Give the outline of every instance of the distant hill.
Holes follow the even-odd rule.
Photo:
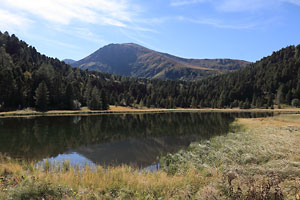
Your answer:
[[[75,60],[69,59],[63,59],[65,60],[61,60],[63,61],[67,64],[71,65],[72,64],[76,62]]]
[[[92,54],[83,59],[71,64],[74,67],[78,67],[82,69],[94,70],[108,73],[134,77],[163,79],[176,80],[196,80],[214,74],[220,74],[226,71],[239,69],[247,66],[249,62],[240,60],[224,59],[186,59],[167,54],[154,51],[133,43],[127,43],[125,44],[110,44],[101,48]]]

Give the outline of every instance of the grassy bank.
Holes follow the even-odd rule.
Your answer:
[[[300,115],[280,115],[272,118],[238,119],[232,126],[231,131],[227,135],[214,137],[210,140],[192,144],[187,151],[183,151],[161,158],[162,169],[154,173],[141,171],[125,166],[106,169],[100,167],[91,170],[88,166],[83,170],[71,168],[67,161],[61,166],[52,166],[48,163],[38,168],[32,163],[19,162],[3,158],[0,162],[0,199],[82,199],[295,199],[300,187]]]
[[[84,115],[88,115],[111,114],[124,114],[128,113],[132,114],[137,113],[154,113],[187,112],[270,112],[290,114],[300,114],[300,108],[294,108],[272,109],[241,109],[237,108],[229,109],[221,109],[205,108],[201,109],[187,108],[165,109],[159,108],[137,108],[118,106],[110,106],[108,110],[91,110],[85,107],[80,110],[52,110],[45,112],[39,112],[31,109],[27,109],[7,112],[0,112],[0,117],[19,117],[42,116],[63,116]]]
[[[231,133],[225,136],[219,136],[207,141],[193,144],[189,147],[189,151],[183,151],[173,155],[169,155],[163,159],[164,167],[167,172],[173,174],[181,174],[192,168],[201,171],[205,171],[210,175],[218,174],[215,179],[202,188],[201,195],[203,199],[224,199],[225,197],[231,199],[295,199],[300,189],[300,150],[299,146],[300,140],[300,115],[279,115],[279,116],[268,118],[246,119],[238,119],[232,126]]]

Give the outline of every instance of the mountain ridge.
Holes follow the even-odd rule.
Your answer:
[[[70,64],[74,67],[78,67],[82,69],[94,70],[114,74],[137,77],[144,78],[153,78],[175,80],[194,80],[201,79],[210,75],[219,74],[229,71],[246,67],[250,62],[241,60],[225,59],[202,59],[182,58],[173,55],[152,50],[137,44],[131,43],[125,43],[121,44],[110,44],[100,48],[88,56],[76,62]]]
[[[65,62],[65,63],[70,65],[78,61],[71,59],[64,59],[61,61]]]

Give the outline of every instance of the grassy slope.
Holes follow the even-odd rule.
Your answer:
[[[225,136],[217,136],[210,140],[192,144],[188,151],[183,151],[173,155],[169,155],[162,159],[162,169],[156,173],[142,172],[125,166],[108,169],[99,168],[95,170],[87,168],[81,171],[77,169],[70,169],[67,162],[60,168],[46,164],[39,169],[30,164],[18,164],[14,161],[3,159],[0,163],[0,199],[6,199],[10,196],[14,199],[21,199],[26,195],[37,198],[43,196],[49,199],[53,198],[78,199],[159,199],[276,199],[295,199],[297,193],[300,188],[300,150],[299,146],[300,140],[300,115],[280,115],[272,118],[238,119],[232,126],[231,133]]]

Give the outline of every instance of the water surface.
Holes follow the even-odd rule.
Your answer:
[[[229,113],[162,113],[158,114],[128,114],[110,115],[53,117],[15,118],[6,118],[0,119],[0,153],[7,155],[14,158],[19,158],[32,161],[41,161],[47,158],[57,161],[61,161],[67,159],[74,163],[84,165],[84,163],[116,166],[117,165],[126,164],[143,168],[157,163],[159,157],[171,153],[177,152],[181,149],[188,147],[191,142],[207,139],[214,136],[227,133],[229,129],[229,125],[237,114]],[[244,117],[250,117],[255,114],[243,113]]]

